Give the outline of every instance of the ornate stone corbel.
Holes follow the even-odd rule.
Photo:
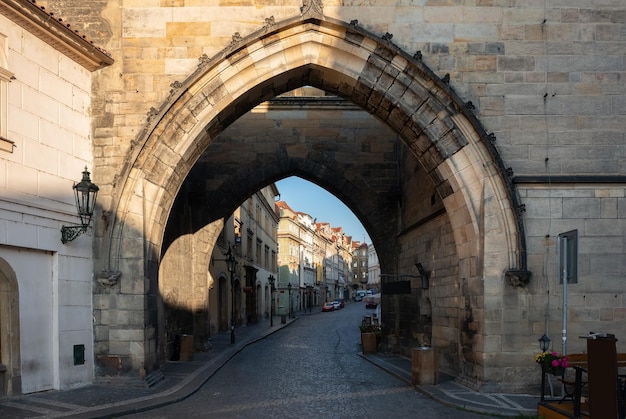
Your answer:
[[[122,274],[120,271],[101,271],[96,278],[97,282],[102,286],[109,287],[115,286],[119,281]]]
[[[529,282],[531,276],[531,272],[527,270],[510,270],[505,272],[505,276],[507,279],[510,285],[516,288],[520,287],[521,288],[525,287]]]

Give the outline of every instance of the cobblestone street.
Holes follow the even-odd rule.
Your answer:
[[[334,312],[304,315],[290,326],[248,347],[229,362],[195,394],[180,403],[130,416],[136,418],[208,417],[231,418],[299,418],[320,417],[343,418],[353,417],[368,418],[392,417],[397,418],[485,418],[478,414],[462,411],[443,405],[424,396],[408,385],[359,357],[359,327],[362,316],[371,311],[359,303],[350,303],[344,309]]]

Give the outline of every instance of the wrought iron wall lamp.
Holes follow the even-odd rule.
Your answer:
[[[81,221],[81,225],[69,226],[62,226],[61,231],[62,235],[61,240],[63,244],[73,240],[79,235],[85,232],[89,226],[92,218],[95,207],[96,199],[99,190],[98,186],[91,182],[90,173],[85,166],[85,170],[82,172],[83,176],[81,181],[73,186],[75,196],[77,211]]]

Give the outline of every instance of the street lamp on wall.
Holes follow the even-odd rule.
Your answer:
[[[79,235],[85,232],[89,226],[94,212],[97,194],[99,190],[98,186],[91,182],[90,173],[85,166],[85,170],[82,172],[83,176],[81,181],[73,186],[75,197],[77,211],[81,221],[81,225],[71,226],[62,226],[61,231],[62,235],[61,240],[63,244],[73,240]]]

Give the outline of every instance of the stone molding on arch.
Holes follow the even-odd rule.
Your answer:
[[[118,271],[125,240],[140,240],[139,235],[154,248],[157,255],[171,206],[178,190],[191,168],[209,143],[232,122],[260,103],[296,87],[310,85],[350,100],[392,128],[420,161],[439,191],[450,214],[466,213],[458,220],[471,220],[468,224],[458,226],[457,244],[478,243],[482,189],[476,185],[491,181],[495,199],[499,200],[502,222],[517,232],[505,238],[510,257],[508,270],[525,273],[526,267],[524,234],[515,191],[491,140],[476,118],[448,84],[422,63],[418,55],[411,57],[391,43],[389,35],[381,38],[359,27],[357,22],[350,24],[333,19],[302,16],[270,25],[244,38],[238,36],[219,54],[213,58],[201,57],[197,70],[183,82],[174,82],[168,99],[158,108],[150,111],[146,129],[137,138],[132,155],[118,180],[112,207],[113,218],[108,239],[108,271]]]

